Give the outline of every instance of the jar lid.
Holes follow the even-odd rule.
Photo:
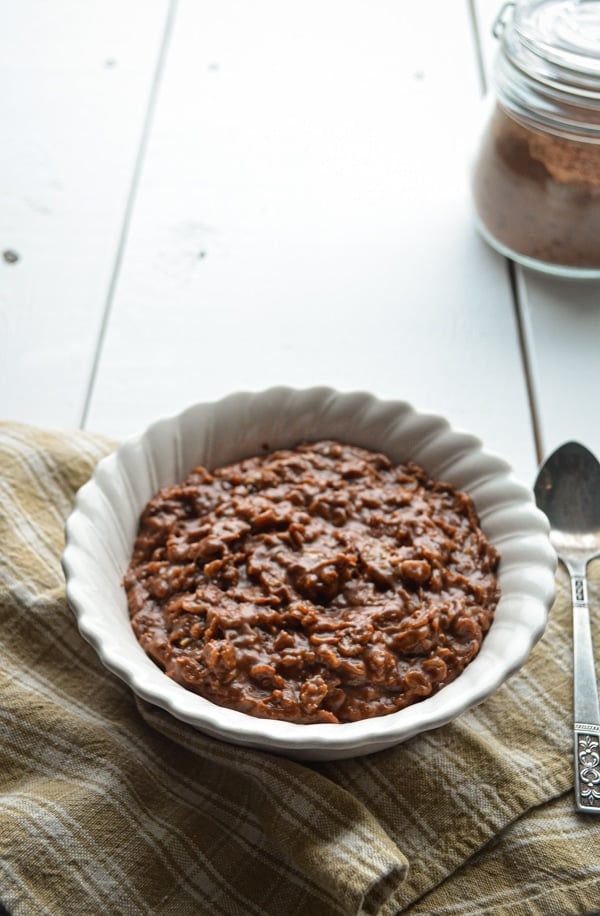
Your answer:
[[[496,78],[500,97],[515,111],[538,122],[545,128],[568,134],[586,134],[600,137],[600,0],[520,0],[520,2],[505,4],[498,17],[494,32],[502,41],[496,64]]]
[[[600,2],[596,0],[527,0],[516,5],[513,23],[523,51],[529,51],[531,64],[538,65],[540,75],[553,76],[553,67],[563,78],[563,83],[568,82],[573,90],[589,88],[600,92]]]

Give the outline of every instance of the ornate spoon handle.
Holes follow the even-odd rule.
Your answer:
[[[573,614],[574,684],[574,720],[575,794],[577,810],[584,812],[600,814],[600,715],[590,623],[586,576],[584,570],[571,571],[571,579]]]

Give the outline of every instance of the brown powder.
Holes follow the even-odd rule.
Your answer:
[[[523,125],[507,114],[501,106],[497,105],[485,135],[473,175],[473,193],[478,216],[487,232],[502,245],[517,254],[553,265],[562,265],[573,268],[600,268],[600,143],[574,140],[543,132]]]

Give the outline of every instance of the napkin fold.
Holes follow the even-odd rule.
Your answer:
[[[113,443],[85,432],[51,432],[16,424],[0,424],[0,905],[12,916],[103,914],[318,916],[361,914],[586,914],[600,911],[600,818],[576,813],[573,806],[571,733],[572,675],[570,605],[567,577],[559,571],[557,600],[544,636],[523,669],[488,700],[449,725],[377,754],[352,760],[306,764],[213,740],[134,696],[128,687],[107,671],[81,636],[66,602],[60,561],[64,524],[77,490]],[[600,607],[600,570],[592,569],[590,593],[593,606]],[[596,613],[595,638],[600,650]]]

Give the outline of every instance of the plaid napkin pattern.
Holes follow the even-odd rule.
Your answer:
[[[104,667],[80,635],[66,602],[60,562],[64,524],[77,490],[112,444],[86,432],[50,432],[5,422],[0,427],[0,910],[15,916],[238,914],[245,916],[327,916],[414,914],[584,914],[600,912],[600,818],[575,813],[572,799],[570,602],[566,577],[559,571],[558,597],[545,634],[524,668],[485,703],[447,726],[380,753],[352,760],[307,764],[215,741],[140,700]],[[592,569],[591,600],[600,609],[600,569]],[[600,649],[597,612],[594,637]]]

